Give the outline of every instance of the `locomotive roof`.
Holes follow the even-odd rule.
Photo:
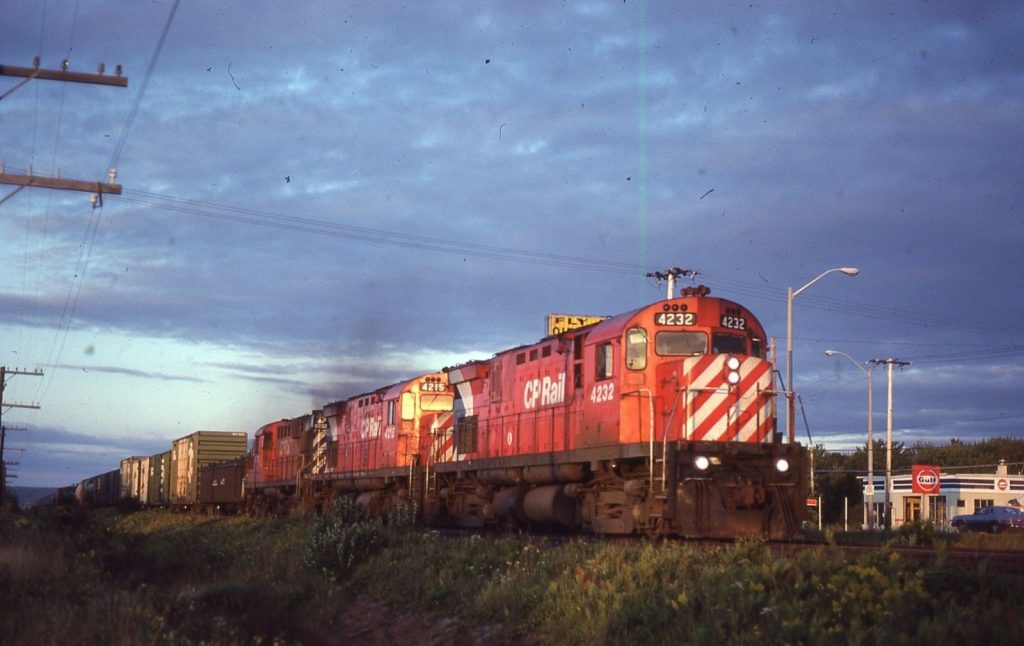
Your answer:
[[[354,395],[345,399],[325,405],[325,408],[331,406],[345,406],[348,402],[372,395],[380,395],[383,397],[387,396],[390,392],[397,388],[403,388],[409,384],[420,380],[426,377],[442,371],[431,371],[423,373],[382,386],[369,391]]]
[[[501,350],[494,353],[490,359],[475,359],[451,366],[443,368],[444,373],[472,366],[490,363],[494,358],[526,349],[557,339],[570,339],[581,334],[586,334],[591,342],[603,341],[614,338],[622,334],[630,322],[643,311],[667,302],[684,299],[688,300],[697,299],[705,301],[716,301],[722,304],[748,309],[740,304],[725,298],[703,294],[698,294],[690,296],[682,296],[654,301],[645,305],[613,316],[607,319],[569,330],[558,334],[546,336],[535,342]]]
[[[731,300],[703,294],[688,296],[681,296],[670,299],[664,299],[650,303],[642,307],[615,316],[582,329],[589,329],[588,337],[593,342],[604,341],[620,336],[635,316],[646,310],[663,304],[681,300],[689,301],[693,300],[709,302],[716,302],[722,305],[738,307],[749,312],[744,306]],[[578,329],[567,333],[578,332]],[[757,321],[759,327],[761,322]]]

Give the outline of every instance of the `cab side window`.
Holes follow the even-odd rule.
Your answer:
[[[626,367],[631,370],[642,370],[646,368],[647,362],[647,353],[648,339],[646,330],[642,328],[634,328],[627,331],[626,338]]]
[[[596,380],[603,380],[613,377],[613,350],[611,342],[607,342],[597,346],[596,351],[596,367],[595,376]]]

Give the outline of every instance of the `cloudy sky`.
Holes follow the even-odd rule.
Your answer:
[[[398,379],[539,339],[548,313],[614,314],[663,297],[665,289],[644,274],[671,266],[695,269],[715,294],[747,304],[785,348],[786,295],[832,267],[857,266],[860,276],[828,275],[795,299],[795,380],[807,419],[799,437],[839,448],[864,442],[867,379],[848,359],[823,354],[832,347],[860,361],[890,357],[913,362],[895,373],[895,434],[903,442],[1024,435],[1023,225],[1024,5],[1013,2],[371,2],[148,2],[7,0],[0,26],[0,65],[56,69],[68,58],[70,71],[123,70],[128,88],[33,80],[0,99],[0,160],[7,172],[100,181],[113,166],[124,192],[93,209],[86,193],[0,185],[0,365],[44,371],[9,379],[5,401],[40,404],[40,410],[4,409],[3,424],[29,427],[9,437],[18,485],[56,486],[113,468],[122,456],[165,451],[173,438],[201,429],[247,430]],[[875,369],[875,434],[885,430],[885,371]],[[0,95],[23,79],[0,75]]]

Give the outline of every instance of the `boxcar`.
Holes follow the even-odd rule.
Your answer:
[[[170,460],[170,477],[171,483],[169,503],[173,507],[186,507],[196,505],[199,501],[199,471],[204,466],[222,462],[244,456],[247,448],[247,434],[243,432],[223,431],[199,431],[175,440],[172,444]]]
[[[94,506],[113,506],[119,503],[121,495],[120,477],[121,473],[119,468],[114,470],[87,478],[79,483],[75,489],[75,497],[79,504]]]
[[[170,477],[170,465],[171,451],[166,451],[149,457],[148,470],[148,479],[146,504],[150,506],[165,506],[169,504]]]
[[[242,508],[244,501],[244,478],[247,458],[242,457],[216,464],[206,465],[200,469],[199,484],[199,507],[201,511],[219,511],[227,513],[235,513]]]
[[[132,500],[146,505],[148,499],[149,469],[149,457],[133,456],[122,460],[120,467],[120,499],[125,500]]]

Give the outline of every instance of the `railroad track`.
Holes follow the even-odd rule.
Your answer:
[[[809,550],[827,550],[850,560],[877,553],[894,554],[901,558],[927,565],[953,564],[968,569],[985,568],[990,572],[1024,577],[1024,551],[1010,550],[948,547],[863,544],[828,544],[821,542],[810,541],[770,542],[764,543],[772,553],[784,557],[794,557]],[[552,532],[532,532],[517,535],[521,538],[552,547],[556,547],[575,540],[592,540],[625,544],[638,544],[652,540],[642,536],[617,536],[613,537]],[[457,528],[433,528],[434,533],[445,537],[458,538],[474,535],[488,537],[507,537],[514,534],[495,531],[485,531]],[[692,540],[673,538],[658,539],[674,544],[683,544],[721,550],[737,541],[722,539]]]
[[[826,549],[848,558],[857,558],[870,554],[882,552],[897,555],[901,558],[930,565],[950,563],[966,568],[974,569],[984,567],[990,572],[1020,576],[1024,576],[1024,551],[949,547],[916,546],[840,545],[828,545],[820,543],[797,542],[793,543],[769,543],[769,548],[776,554],[784,556],[793,556],[809,549]]]

